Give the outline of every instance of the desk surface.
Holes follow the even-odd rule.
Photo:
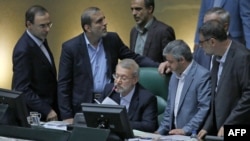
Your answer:
[[[31,140],[27,140],[14,138],[4,137],[0,136],[0,141],[33,141]]]

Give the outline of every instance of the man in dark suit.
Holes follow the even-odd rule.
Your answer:
[[[27,104],[30,111],[36,111],[42,114],[41,120],[45,121],[54,120],[58,120],[57,89],[57,78],[56,69],[53,56],[48,46],[46,38],[49,31],[52,25],[48,11],[44,7],[36,5],[29,8],[26,12],[26,20],[25,24],[27,29],[18,41],[14,49],[13,54],[13,74],[12,89],[23,92],[25,96],[25,100]]]
[[[204,16],[207,10],[213,7],[220,7],[224,9],[229,12],[231,18],[230,19],[230,24],[228,32],[231,39],[238,41],[244,44],[249,50],[250,48],[250,25],[249,27],[250,19],[250,1],[248,0],[201,0],[201,3],[199,15],[197,24],[197,28],[195,36],[195,48],[198,47],[199,36],[199,32],[198,31],[204,20]]]
[[[157,67],[159,66],[159,64],[146,57],[141,56],[133,52],[126,46],[124,44],[120,38],[117,33],[111,32],[107,32],[107,23],[105,17],[103,13],[99,8],[95,7],[88,7],[83,13],[81,19],[81,23],[84,33],[81,34],[63,43],[61,56],[59,66],[58,90],[59,106],[62,118],[65,122],[66,121],[72,124],[75,113],[81,112],[81,108],[80,104],[83,102],[89,103],[93,102],[93,99],[100,97],[100,93],[104,90],[105,84],[109,83],[113,81],[112,76],[114,72],[119,59],[130,58],[135,60],[140,66]]]
[[[164,23],[157,20],[153,15],[154,9],[155,7],[154,0],[131,0],[131,11],[137,25],[131,29],[130,36],[130,47],[134,52],[148,57],[157,62],[162,62],[166,59],[162,56],[162,52],[164,48],[170,41],[175,40],[175,34],[174,29],[170,26]]]
[[[130,121],[131,127],[138,130],[148,132],[152,132],[156,130],[158,125],[157,118],[157,104],[156,97],[151,93],[147,90],[142,87],[138,82],[139,78],[139,67],[135,61],[131,59],[123,59],[123,60],[119,62],[116,68],[116,72],[113,75],[114,79],[115,79],[114,83],[111,83],[106,85],[102,96],[101,101],[107,97],[109,96],[109,98],[113,99],[116,103],[121,105],[125,105],[128,113],[128,117]],[[113,87],[115,89],[112,91]]]
[[[219,20],[224,26],[225,32],[226,30],[228,34],[228,31],[230,23],[230,17],[229,12],[223,9],[224,8],[217,7],[216,7],[209,9],[205,14],[204,18],[204,22],[211,20]],[[206,54],[203,48],[202,47],[198,47],[197,49],[196,47],[194,54],[193,53],[194,59],[194,60],[198,62],[199,64],[203,66],[209,70],[211,70],[212,66],[212,55]]]
[[[250,83],[249,84],[250,76],[250,52],[244,45],[230,39],[229,39],[222,23],[217,20],[211,20],[204,23],[199,30],[200,36],[200,44],[207,54],[214,55],[213,66],[211,72],[212,91],[211,110],[203,128],[198,135],[201,138],[207,134],[211,135],[224,136],[224,125],[229,125],[250,124]]]

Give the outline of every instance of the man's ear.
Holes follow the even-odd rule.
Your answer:
[[[90,26],[86,24],[85,23],[84,28],[85,30],[89,32],[90,28]]]

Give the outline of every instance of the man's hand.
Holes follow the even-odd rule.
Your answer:
[[[65,122],[70,123],[68,124],[73,124],[73,118],[69,118],[69,119],[62,120]]]
[[[58,118],[56,112],[52,109],[47,116],[46,121],[53,121],[58,120]]]
[[[166,73],[167,74],[171,72],[168,66],[168,64],[169,66],[168,61],[167,61],[160,63],[160,64],[158,68],[159,73],[161,74],[165,74]]]
[[[204,138],[207,133],[207,131],[203,129],[201,130],[200,131],[197,136],[198,136],[199,140],[200,139]]]
[[[216,135],[222,137],[224,136],[224,127],[222,126],[219,130],[218,134]]]
[[[168,134],[173,135],[185,135],[185,133],[183,129],[174,129],[168,132],[170,133]]]

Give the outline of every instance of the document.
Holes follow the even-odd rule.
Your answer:
[[[172,141],[187,141],[191,140],[189,136],[179,135],[166,135],[168,136],[163,136],[159,138],[159,141],[171,140]]]
[[[54,129],[63,130],[67,131],[67,125],[70,124],[63,121],[50,121],[43,124],[44,129],[45,128],[47,128]]]
[[[136,137],[137,137],[139,138],[129,139],[129,141],[189,141],[190,139],[190,137],[189,136],[177,135],[170,135],[164,136],[157,134],[145,132],[137,130],[134,129],[133,132]]]
[[[101,104],[105,104],[116,105],[120,105],[118,104],[114,101],[114,100],[109,97],[106,97],[102,102]]]

